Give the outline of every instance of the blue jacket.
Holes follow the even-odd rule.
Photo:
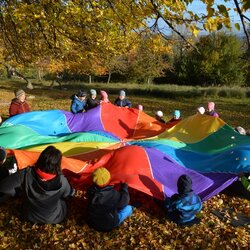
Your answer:
[[[115,105],[120,107],[124,107],[128,106],[130,109],[132,106],[131,100],[130,102],[128,99],[124,99],[122,100],[118,98],[115,100]]]
[[[167,214],[167,218],[168,217],[172,220],[178,224],[183,224],[187,222],[191,221],[195,219],[197,213],[201,210],[202,206],[201,200],[200,200],[199,196],[193,193],[193,191],[191,191],[181,195],[179,194],[174,194],[172,197],[165,200],[165,206]]]
[[[70,98],[72,99],[71,108],[71,112],[75,114],[77,113],[81,113],[85,108],[86,104],[86,100],[81,101],[76,95],[74,95]]]

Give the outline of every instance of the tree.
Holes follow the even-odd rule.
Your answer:
[[[158,35],[145,35],[140,41],[138,45],[135,49],[130,51],[129,55],[128,64],[129,62],[128,74],[130,77],[140,82],[150,84],[156,76],[158,77],[164,74],[164,71],[170,67],[167,57],[171,52],[172,44],[165,41]]]
[[[196,36],[202,28],[208,31],[220,30],[223,26],[231,28],[230,18],[228,14],[229,9],[225,5],[227,1],[224,0],[224,4],[216,4],[214,0],[201,0],[207,7],[207,13],[200,15],[191,11],[186,11],[188,7],[194,0],[179,0],[173,1],[151,0],[85,0],[66,0],[49,1],[45,0],[2,0],[0,3],[0,33],[5,52],[4,62],[10,65],[15,64],[18,66],[28,66],[33,65],[45,60],[56,62],[60,65],[64,64],[66,69],[75,72],[80,72],[89,75],[95,74],[102,71],[111,72],[108,65],[112,58],[122,55],[121,49],[124,39],[126,44],[132,44],[133,34],[142,36],[146,33],[150,33],[159,34],[166,38],[166,27],[172,30],[191,46],[196,46],[177,30],[180,25],[184,25]],[[242,22],[247,22],[249,19],[246,14],[250,7],[249,0],[242,0],[240,4],[235,0],[236,7],[236,11],[240,14]],[[107,52],[107,59],[101,58],[104,48]],[[154,20],[154,24],[149,27],[148,20]],[[160,20],[165,24],[165,28],[159,25]],[[125,40],[131,39],[130,43]],[[107,64],[103,65],[106,60]],[[235,27],[240,27],[239,24]]]
[[[245,79],[244,72],[244,62],[242,59],[244,52],[242,48],[242,43],[235,35],[227,35],[224,33],[213,33],[211,34],[200,38],[196,45],[200,52],[198,54],[196,50],[187,50],[182,59],[181,58],[177,65],[177,71],[180,81],[194,85],[230,85],[228,86],[237,85],[242,85]]]

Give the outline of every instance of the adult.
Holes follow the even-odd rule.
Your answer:
[[[27,102],[26,101],[26,94],[24,90],[20,89],[15,91],[14,90],[15,96],[14,100],[13,98],[12,100],[9,109],[9,113],[10,117],[15,115],[27,112],[31,111],[30,110],[30,108]]]

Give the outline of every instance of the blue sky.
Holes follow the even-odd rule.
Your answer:
[[[235,7],[234,1],[232,0],[227,2],[220,0],[215,0],[215,4],[221,4],[226,5],[226,7],[231,9],[229,12],[230,20],[231,18],[232,23],[239,23],[241,28],[240,32],[239,30],[238,32],[232,24],[232,27],[233,28],[232,32],[240,34],[241,33],[243,33],[243,31],[239,15],[233,10]],[[199,0],[194,0],[194,2],[193,3],[189,5],[188,10],[189,10],[198,14],[206,14],[206,5]],[[164,33],[168,33],[171,32],[170,28],[166,27],[166,25],[161,21],[158,23],[160,27]],[[244,13],[249,19],[250,17],[250,10],[248,13]],[[201,31],[200,34],[204,34],[207,32],[205,31]],[[186,28],[183,28],[183,32],[185,29]]]
[[[231,1],[233,0],[227,2],[219,0],[215,0],[215,3],[218,4],[222,4],[226,6],[226,7],[231,9],[229,12],[230,20],[231,18],[232,23],[237,23],[237,21],[240,25],[241,27],[241,23],[240,18],[237,12],[233,10],[235,7],[234,1]],[[194,0],[194,2],[190,5],[189,9],[196,13],[206,13],[206,5],[199,0]],[[244,14],[249,18],[250,18],[250,11],[247,11],[249,12]],[[232,31],[237,32],[235,29]],[[240,32],[243,32],[241,28]],[[235,27],[232,24],[233,28]]]
[[[194,11],[194,12],[201,13],[205,13],[206,11],[206,9],[205,4],[204,4],[199,0],[194,0],[194,2],[190,5],[190,9]],[[233,10],[232,9],[229,13],[230,17],[233,23],[234,22],[240,22],[240,18],[238,14]],[[233,9],[235,8],[235,5],[233,1],[232,1],[225,2],[220,0],[215,1],[216,4],[221,4],[226,5],[226,7]],[[247,14],[246,12],[246,16],[250,18],[250,10]]]

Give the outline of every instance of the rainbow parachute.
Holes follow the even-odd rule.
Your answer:
[[[134,109],[120,108],[108,103],[104,103],[99,106],[85,113],[75,114],[61,110],[39,111],[26,113],[12,117],[5,121],[0,128],[0,145],[6,147],[15,155],[20,169],[35,163],[41,151],[49,145],[54,145],[64,153],[62,167],[65,174],[75,187],[82,188],[91,184],[91,173],[100,166],[106,167],[112,174],[112,184],[124,181],[131,187],[160,199],[173,194],[177,191],[176,183],[180,175],[187,174],[192,178],[194,191],[200,195],[202,199],[206,200],[221,191],[237,179],[237,175],[241,172],[250,172],[250,137],[240,135],[232,128],[220,119],[209,116],[196,114],[185,119],[177,124],[167,125],[161,123],[141,111]]]

